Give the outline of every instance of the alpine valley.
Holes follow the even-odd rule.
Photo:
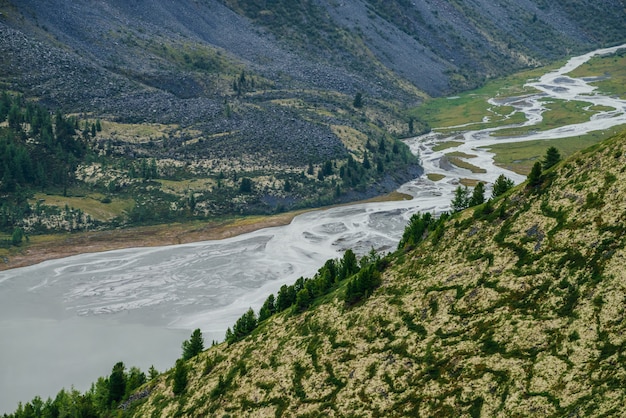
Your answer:
[[[215,417],[621,416],[626,398],[626,186],[625,75],[626,8],[622,0],[381,1],[373,0],[137,0],[0,0],[0,255],[5,263],[0,274],[0,301],[16,308],[0,325],[38,323],[46,314],[59,330],[75,313],[86,335],[90,319],[102,314],[132,330],[138,340],[117,342],[113,327],[107,335],[116,345],[140,346],[148,315],[151,327],[187,320],[176,332],[217,318],[201,304],[257,304],[231,323],[222,338],[206,345],[199,326],[182,345],[182,356],[162,372],[118,363],[87,390],[63,389],[54,398],[25,400],[4,417]],[[125,250],[108,259],[105,252],[10,270],[37,261],[33,254],[76,243],[85,253],[93,242],[115,241],[112,248],[200,241],[209,226],[229,227],[294,211],[382,196],[379,206],[353,205],[300,215],[289,228],[194,245]],[[0,342],[0,364],[8,364],[20,346],[13,340]],[[611,51],[585,59],[569,69],[566,59],[602,48]],[[219,265],[236,272],[240,281],[219,275]],[[308,274],[281,286],[276,279],[304,272]],[[274,292],[257,299],[266,282]],[[219,283],[224,293],[214,292],[207,283]],[[22,344],[39,345],[34,334]]]

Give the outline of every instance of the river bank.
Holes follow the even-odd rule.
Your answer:
[[[397,192],[393,192],[366,200],[320,208],[311,208],[271,215],[231,218],[215,221],[196,221],[135,227],[122,229],[33,236],[20,247],[0,250],[0,271],[34,265],[45,261],[83,254],[139,247],[151,247],[173,245],[230,238],[266,228],[287,225],[297,216],[303,213],[355,204],[390,201],[409,200],[412,196]]]

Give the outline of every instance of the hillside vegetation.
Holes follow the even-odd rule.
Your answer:
[[[100,378],[88,392],[64,391],[44,402],[39,398],[20,406],[10,417],[20,418],[44,411],[58,411],[60,416],[84,414],[91,416],[312,416],[612,416],[620,413],[624,400],[624,323],[623,319],[626,243],[626,213],[623,203],[626,196],[626,131],[554,165],[559,157],[556,148],[546,154],[543,173],[540,163],[535,164],[528,182],[478,206],[436,219],[426,213],[413,216],[396,251],[383,257],[373,252],[359,261],[347,250],[341,260],[329,260],[314,277],[281,287],[276,297],[270,295],[258,314],[249,309],[226,333],[226,341],[204,351],[199,329],[183,345],[183,356],[173,369],[160,374],[152,368],[147,376],[137,369],[115,364],[110,377]]]
[[[524,184],[496,200],[453,216],[433,232],[423,235],[415,248],[403,248],[386,258],[379,288],[357,305],[346,304],[345,285],[314,301],[312,307],[300,312],[294,307],[260,323],[252,334],[237,342],[217,345],[188,361],[188,382],[185,391],[173,396],[171,372],[148,384],[149,397],[133,406],[134,416],[313,416],[324,415],[347,416],[606,416],[618,414],[624,403],[624,325],[623,321],[626,214],[623,204],[626,194],[626,132],[566,160],[543,174],[536,187]]]

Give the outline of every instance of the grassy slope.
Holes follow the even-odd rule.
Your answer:
[[[170,373],[158,379],[149,398],[135,408],[135,416],[165,415],[306,416],[330,415],[345,416],[480,416],[568,416],[617,415],[626,399],[624,355],[626,329],[622,320],[626,274],[623,269],[626,240],[626,214],[623,203],[626,198],[626,133],[577,154],[548,173],[541,189],[533,192],[521,186],[494,203],[495,212],[470,209],[450,219],[439,241],[431,237],[412,251],[392,256],[392,265],[384,274],[383,286],[361,305],[349,309],[342,303],[342,288],[318,301],[317,307],[299,315],[283,313],[262,324],[252,335],[235,345],[216,345],[192,361],[187,394],[173,398]]]

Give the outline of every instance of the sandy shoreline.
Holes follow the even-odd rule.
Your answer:
[[[147,247],[171,245],[210,240],[218,240],[254,231],[259,229],[289,224],[302,211],[262,217],[246,218],[220,222],[211,222],[187,224],[183,223],[131,228],[127,229],[73,233],[54,236],[36,237],[31,238],[31,242],[25,245],[21,251],[14,254],[6,255],[5,262],[0,264],[0,271],[32,265],[48,260],[62,258],[85,253],[98,252],[137,247]]]
[[[31,237],[30,242],[24,245],[21,249],[7,253],[0,253],[0,271],[37,264],[41,262],[80,254],[138,247],[148,247],[172,245],[203,241],[224,239],[265,228],[286,225],[290,223],[295,216],[306,212],[330,208],[315,208],[264,216],[252,216],[221,221],[213,221],[165,224],[124,229],[73,233],[38,236]],[[349,203],[348,205],[377,201],[407,200],[413,197],[397,192],[392,193],[367,200]]]

